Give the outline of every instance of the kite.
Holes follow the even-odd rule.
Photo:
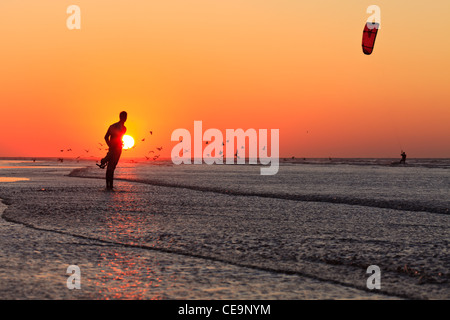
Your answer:
[[[379,27],[379,23],[377,23],[367,22],[364,29],[363,34],[362,42],[362,46],[364,54],[369,55],[373,52],[375,41]]]

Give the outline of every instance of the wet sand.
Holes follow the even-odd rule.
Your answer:
[[[398,297],[379,294],[327,281],[322,281],[303,276],[266,271],[211,259],[155,250],[126,245],[112,239],[98,239],[81,234],[74,234],[76,219],[68,221],[71,225],[69,229],[60,224],[58,228],[50,228],[45,224],[14,222],[14,214],[20,214],[17,204],[18,199],[27,199],[27,206],[44,205],[48,201],[49,215],[43,219],[55,219],[54,214],[64,214],[71,213],[76,216],[79,210],[89,210],[88,202],[94,207],[99,197],[110,197],[109,192],[103,192],[103,181],[96,179],[83,179],[64,176],[60,173],[50,175],[35,173],[29,176],[30,181],[22,181],[3,183],[1,194],[8,206],[1,205],[10,218],[5,221],[3,212],[0,222],[1,251],[0,258],[0,299],[289,299],[397,299]],[[86,189],[84,207],[76,206],[77,199],[69,199],[62,197],[56,208],[54,197],[67,188],[79,190]],[[81,270],[81,290],[69,290],[66,286],[67,277],[66,270],[69,265],[78,265]],[[128,190],[136,186],[131,183],[118,181],[116,185],[118,190]],[[100,191],[94,196],[88,193],[93,189]],[[47,197],[45,192],[51,192],[53,197]],[[40,195],[36,197],[36,191],[41,191]],[[157,190],[161,187],[153,187]]]

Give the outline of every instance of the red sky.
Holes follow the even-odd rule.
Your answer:
[[[2,49],[0,53],[0,105],[3,122],[0,128],[0,156],[61,156],[59,149],[72,148],[74,157],[89,149],[98,156],[105,155],[96,148],[111,123],[117,121],[120,110],[128,110],[127,132],[137,140],[148,138],[126,155],[140,157],[158,146],[164,146],[162,156],[170,157],[172,131],[178,128],[193,130],[193,120],[202,120],[204,128],[280,129],[280,156],[288,157],[399,157],[400,149],[406,150],[409,157],[450,157],[450,61],[449,22],[450,2],[446,0],[426,1],[345,1],[239,0],[216,1],[204,0],[140,1],[75,1],[81,10],[81,30],[69,30],[66,25],[68,1],[2,0],[0,4],[0,29],[2,33]],[[381,8],[381,26],[372,56],[363,55],[361,47],[362,32],[367,17],[366,8],[373,3]],[[148,130],[155,132],[150,138]]]

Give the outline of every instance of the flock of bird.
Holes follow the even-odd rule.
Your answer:
[[[95,147],[100,151],[108,151],[109,149],[106,144],[107,143],[102,143],[98,142],[99,147]],[[144,156],[146,160],[150,160],[153,159],[154,161],[158,159],[160,157],[159,153],[157,156],[156,153],[153,157],[145,156]],[[68,149],[60,149],[60,153],[67,152],[73,152],[71,148],[66,148]],[[74,159],[78,161],[77,162],[82,158],[81,154]],[[128,149],[123,149],[123,151],[128,151],[129,149],[133,149],[136,147],[136,143],[134,146]],[[88,154],[91,150],[92,149],[84,149],[85,153]],[[161,147],[157,147],[156,150],[160,151],[164,149],[163,148],[161,145]],[[63,162],[64,158],[58,158],[58,162]],[[156,152],[154,150],[150,150],[147,154],[154,153]],[[97,157],[91,154],[90,153],[89,157],[93,158]],[[147,138],[143,138],[142,140],[141,138],[141,142],[145,142]],[[153,135],[153,131],[149,131],[150,135]]]
[[[151,160],[155,161],[161,156],[154,151],[155,150],[150,150],[144,157],[147,161]],[[98,142],[99,147],[96,148],[100,151],[105,150],[103,151],[108,151],[109,149],[105,143],[102,143]],[[71,148],[66,148],[68,149],[60,149],[60,152],[73,152]],[[236,148],[236,153],[233,155],[238,159],[240,159],[239,152]],[[160,146],[162,147],[156,147],[157,152],[158,151],[162,151],[164,147]],[[77,162],[82,158],[81,154],[74,159],[78,161]],[[191,149],[183,149],[184,153],[189,153]],[[128,151],[129,149],[133,149],[136,147],[136,143],[134,146],[128,149],[123,149],[124,151]],[[223,151],[219,151],[219,156],[222,157],[223,155]],[[143,138],[139,141],[144,142],[145,142],[147,138]],[[88,153],[90,152],[90,149],[84,149],[85,152]],[[63,158],[58,158],[58,161],[63,162]],[[92,158],[97,157],[93,155],[92,155],[88,156]],[[149,131],[150,135],[153,135],[153,131]],[[266,146],[265,145],[262,150],[266,150]],[[205,144],[209,144],[209,141],[206,141]],[[244,149],[244,146],[241,146],[241,149]],[[207,157],[210,157],[210,154],[207,154]],[[153,156],[149,156],[150,154],[154,154]],[[229,140],[226,140],[227,143],[229,143]],[[224,144],[222,141],[222,146],[224,146]],[[182,140],[179,141],[182,142]]]
[[[240,150],[236,149],[236,153],[234,155],[237,159],[241,159],[241,157],[239,155],[239,151]],[[223,151],[218,151],[219,157],[216,158],[222,158],[223,156]],[[188,153],[191,151],[188,149],[184,149],[184,153]],[[262,150],[266,150],[266,146],[265,145],[262,149]],[[206,141],[205,144],[208,145],[209,143],[209,141]],[[205,155],[208,157],[211,157],[211,155],[209,154]],[[223,147],[225,145],[223,141],[222,144]],[[244,146],[241,146],[241,149],[244,149]],[[227,143],[229,143],[229,140],[226,140]],[[179,141],[182,142],[182,141],[183,140]]]

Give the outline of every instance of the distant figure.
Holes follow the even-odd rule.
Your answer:
[[[406,153],[403,151],[402,150],[401,157],[402,157],[400,161],[400,164],[406,164]]]
[[[127,113],[124,111],[120,113],[120,121],[111,125],[108,130],[104,138],[109,148],[107,155],[101,161],[100,165],[96,164],[103,169],[107,165],[106,176],[106,188],[111,191],[113,188],[114,171],[119,161],[122,151],[123,144],[122,139],[126,132],[126,128],[124,125],[127,119]]]

